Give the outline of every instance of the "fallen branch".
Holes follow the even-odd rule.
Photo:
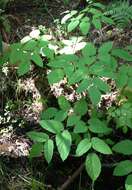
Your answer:
[[[80,174],[84,167],[84,163],[82,164],[81,164],[79,168],[73,173],[73,175],[68,178],[64,183],[65,184],[62,184],[59,188],[58,186],[57,190],[63,190],[67,189],[67,188],[76,178],[76,176],[77,178],[79,174]]]

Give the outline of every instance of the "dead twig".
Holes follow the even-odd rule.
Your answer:
[[[84,168],[84,163],[82,163],[78,169],[74,172],[72,176],[69,177],[61,186],[56,189],[59,190],[63,190],[67,189],[68,186],[72,183],[73,183],[73,182],[78,176]]]

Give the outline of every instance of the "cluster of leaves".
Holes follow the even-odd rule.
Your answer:
[[[28,135],[35,143],[32,147],[30,154],[31,157],[39,156],[43,154],[47,162],[50,163],[54,153],[57,149],[63,162],[71,154],[76,157],[83,157],[85,160],[85,167],[88,174],[94,183],[100,174],[104,155],[109,155],[113,156],[117,154],[122,155],[124,160],[116,163],[113,173],[114,176],[127,176],[125,186],[126,190],[130,190],[132,186],[131,182],[132,178],[132,162],[129,158],[132,154],[132,140],[128,138],[121,140],[116,139],[112,140],[112,135],[121,128],[124,130],[131,131],[132,127],[132,118],[131,114],[132,106],[131,94],[132,84],[132,71],[130,63],[132,60],[132,46],[128,46],[124,49],[115,47],[112,42],[106,42],[97,47],[92,43],[87,43],[83,49],[77,54],[56,54],[54,50],[50,48],[49,43],[42,36],[31,34],[21,42],[23,43],[12,44],[9,51],[1,57],[1,64],[9,62],[18,66],[18,72],[19,76],[23,75],[30,71],[30,69],[32,62],[43,69],[44,67],[51,71],[47,73],[47,78],[50,85],[57,83],[64,79],[67,81],[67,85],[74,86],[77,94],[81,95],[81,98],[75,102],[71,103],[63,96],[58,97],[58,107],[50,107],[41,114],[40,125],[44,132],[29,131]],[[103,10],[102,5],[97,3],[89,6],[78,15],[79,16],[72,18],[77,14],[76,10],[70,13],[63,18],[62,23],[64,23],[69,19],[71,19],[68,27],[69,32],[74,30],[78,25],[83,34],[87,34],[92,23],[97,29],[101,29],[101,22],[114,23],[110,18],[105,17],[101,10]],[[117,105],[111,108],[105,113],[101,114],[98,110],[102,95],[104,95],[111,92],[111,86],[106,82],[106,78],[113,80],[119,93],[119,99]],[[90,15],[90,21],[84,14],[88,12]],[[43,66],[43,58],[47,58],[48,61]],[[111,120],[115,123],[116,127],[111,125]],[[124,64],[118,64],[121,59]],[[120,103],[122,98],[124,102]],[[99,6],[99,10],[95,8]]]
[[[128,26],[129,26],[130,22],[131,24],[132,18],[132,6],[130,5],[130,1],[128,0],[117,0],[115,1],[116,0],[112,1],[110,5],[109,4],[106,10],[105,15],[106,16],[110,16],[114,21],[119,28],[124,28]]]
[[[67,14],[62,18],[61,23],[62,25],[68,23],[67,27],[67,31],[70,32],[74,31],[74,30],[79,28],[79,29],[83,35],[85,35],[89,33],[90,28],[91,28],[95,27],[97,30],[102,28],[102,24],[114,24],[113,20],[109,17],[104,14],[105,12],[105,6],[103,4],[99,3],[89,3],[89,4],[86,8],[81,11],[74,10],[64,12]]]

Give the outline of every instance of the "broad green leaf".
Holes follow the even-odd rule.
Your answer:
[[[119,153],[126,155],[132,155],[132,140],[126,139],[124,140],[123,140],[114,145],[112,149],[116,152]]]
[[[23,56],[23,60],[20,62],[19,67],[17,71],[18,75],[21,76],[29,72],[31,63],[30,62],[27,58],[26,60]]]
[[[46,133],[40,132],[31,131],[27,133],[28,137],[32,140],[38,142],[43,142],[47,141],[49,137],[48,136]]]
[[[101,79],[96,77],[96,78],[93,79],[94,86],[95,84],[98,88],[99,89],[104,92],[108,92],[109,91],[109,87],[107,83]]]
[[[93,18],[92,21],[93,24],[97,30],[101,29],[102,25],[101,26],[101,22],[99,18]]]
[[[91,83],[90,79],[86,79],[82,80],[82,81],[79,85],[76,91],[77,93],[81,93],[88,89],[88,87],[89,87]]]
[[[58,103],[61,109],[65,111],[68,111],[71,107],[71,106],[68,100],[63,96],[59,96],[58,101]]]
[[[92,141],[92,145],[93,149],[94,149],[99,152],[103,154],[112,154],[112,152],[109,146],[101,139],[97,137],[93,137],[91,143]]]
[[[82,51],[82,55],[88,57],[88,56],[92,56],[96,55],[96,49],[94,45],[95,44],[89,43],[87,43],[87,44]]]
[[[118,57],[127,61],[132,61],[132,55],[127,51],[123,49],[115,48],[117,49],[113,49],[112,51],[112,55]]]
[[[84,138],[86,139],[81,140],[77,147],[76,152],[76,156],[79,156],[77,157],[81,156],[87,152],[91,147],[91,143],[89,139],[88,138]]]
[[[128,174],[132,172],[132,161],[130,160],[124,160],[126,161],[122,161],[118,163],[113,172],[113,175],[116,176],[123,176]]]
[[[71,85],[76,83],[80,81],[84,78],[84,73],[80,70],[79,69],[75,71],[68,79],[68,83]]]
[[[86,101],[84,100],[86,99],[82,99],[78,101],[77,101],[74,106],[74,111],[76,114],[81,116],[86,114],[88,110],[88,106]]]
[[[104,54],[108,53],[112,50],[113,44],[113,42],[107,42],[103,43],[100,47],[98,51],[99,53],[100,54]]]
[[[128,190],[132,190],[132,174],[131,174],[127,176],[125,183],[125,189]]]
[[[93,105],[97,106],[97,105],[100,101],[101,95],[100,91],[94,86],[90,87],[88,90],[89,96],[93,104]]]
[[[89,18],[88,17],[84,17],[81,21],[81,22],[79,26],[81,31],[83,35],[85,35],[89,32],[90,26]]]
[[[125,48],[128,50],[132,51],[132,45],[129,45]]]
[[[112,131],[111,129],[107,127],[106,123],[102,121],[97,118],[91,118],[89,121],[90,126],[88,127],[91,132],[95,133],[99,133],[106,134]]]
[[[44,143],[44,155],[47,162],[50,163],[52,159],[53,155],[54,145],[53,140],[49,139]]]
[[[41,115],[41,120],[47,120],[52,118],[55,117],[55,116],[58,111],[57,109],[53,107],[49,107],[49,108],[42,112]]]
[[[31,60],[37,65],[41,67],[43,67],[43,63],[42,59],[39,54],[35,53],[33,53],[32,57],[31,55]]]
[[[68,25],[68,32],[70,32],[74,30],[79,24],[79,20],[72,20]]]
[[[89,153],[86,159],[85,163],[85,167],[88,174],[92,180],[92,181],[96,181],[96,180],[99,176],[101,172],[101,163],[99,158],[97,154],[93,153]]]
[[[41,127],[50,132],[53,133],[57,134],[57,133],[61,132],[64,128],[63,124],[61,122],[53,120],[42,120],[38,123],[40,123]]]
[[[72,141],[71,134],[66,130],[63,131],[63,132],[56,135],[56,140],[55,138],[56,142],[57,148],[61,158],[63,161],[66,160],[70,152],[71,145]]]
[[[43,150],[43,143],[35,143],[37,144],[33,144],[31,149],[30,152],[30,156],[29,154],[30,158],[37,157],[41,155]]]
[[[73,114],[69,116],[67,120],[67,126],[74,126],[80,119],[80,117],[75,115],[76,114]]]
[[[58,121],[60,121],[60,122],[65,120],[68,114],[68,112],[63,110],[61,110],[57,112],[54,119]]]
[[[59,69],[56,69],[52,71],[48,74],[48,80],[50,84],[56,83],[63,79],[64,78],[64,74],[63,70]]]
[[[36,41],[32,39],[30,40],[24,44],[24,45],[23,49],[27,51],[34,51],[37,45],[37,41]]]
[[[88,126],[84,123],[86,122],[81,121],[77,121],[79,122],[76,122],[74,129],[74,133],[83,133],[87,132],[88,128]]]

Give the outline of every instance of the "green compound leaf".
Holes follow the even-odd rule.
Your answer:
[[[99,176],[101,172],[101,163],[99,158],[97,154],[93,153],[89,153],[86,159],[85,163],[85,167],[88,174],[93,181],[97,181],[96,180]]]
[[[66,130],[63,131],[63,132],[56,135],[56,142],[57,148],[61,158],[63,161],[66,160],[70,152],[71,145],[72,141],[71,134]]]
[[[70,103],[68,101],[64,96],[60,96],[58,99],[58,103],[61,109],[65,111],[68,111],[71,107]]]
[[[81,140],[77,147],[76,152],[76,156],[79,156],[77,157],[81,156],[87,152],[91,147],[91,143],[89,139],[85,138],[86,139]]]
[[[124,140],[123,140],[114,145],[112,149],[116,152],[119,153],[126,155],[132,155],[132,140],[126,139]]]
[[[132,190],[132,174],[131,174],[127,176],[125,183],[125,189],[128,190]]]
[[[102,26],[101,21],[99,18],[93,18],[92,21],[93,24],[97,30],[101,29]]]
[[[80,117],[75,115],[76,114],[73,114],[69,116],[67,120],[67,126],[69,127],[70,126],[74,126],[80,119]]]
[[[38,123],[40,123],[41,127],[50,132],[53,133],[57,134],[57,133],[61,132],[64,128],[63,124],[61,122],[53,120],[42,120]]]
[[[109,146],[101,139],[97,137],[93,137],[91,143],[92,141],[92,148],[97,151],[103,154],[112,154],[112,152]]]
[[[132,161],[130,160],[124,160],[126,161],[122,161],[118,163],[113,172],[113,175],[116,176],[124,176],[132,172]]]
[[[68,112],[66,111],[61,110],[57,112],[54,119],[61,122],[65,120],[67,118],[68,114]]]
[[[45,142],[44,147],[44,155],[47,162],[50,163],[52,159],[53,155],[54,145],[53,140],[49,139],[47,139],[49,140]]]

